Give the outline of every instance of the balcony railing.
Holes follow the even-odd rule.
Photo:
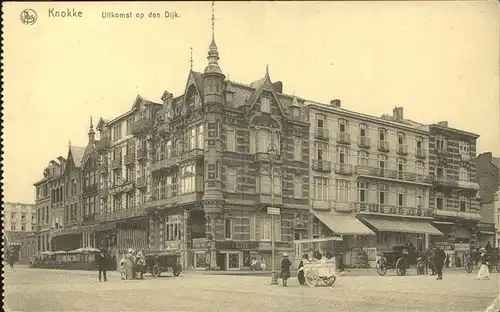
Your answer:
[[[351,138],[350,139],[350,134],[345,132],[338,132],[337,135],[337,142],[340,143],[346,144],[350,144]]]
[[[349,175],[353,174],[353,166],[349,164],[336,163],[335,166],[334,172],[337,174],[345,175]]]
[[[435,150],[437,155],[440,156],[445,156],[449,154],[447,149],[445,148],[441,148],[437,147]]]
[[[103,217],[104,221],[114,221],[127,219],[142,216],[144,215],[144,211],[143,209],[138,207],[139,206],[135,206],[133,207],[129,207],[122,209],[116,210],[113,212],[109,212],[104,214]]]
[[[426,150],[422,148],[416,148],[416,158],[423,159],[427,158],[426,157],[426,153],[427,154]]]
[[[390,148],[390,146],[389,141],[383,140],[378,140],[378,142],[377,147],[379,151],[384,152],[389,152]]]
[[[437,176],[433,176],[433,180],[435,185],[440,186],[452,187],[456,187],[456,181],[447,177]]]
[[[472,158],[470,154],[462,153],[460,155],[462,163],[463,162],[469,162],[473,159]]]
[[[363,148],[367,148],[369,149],[371,145],[371,139],[369,137],[363,136],[359,136],[358,139],[358,147]]]
[[[178,156],[172,156],[172,157],[161,159],[156,161],[151,164],[151,171],[154,172],[162,169],[166,169],[176,165],[178,165],[179,160]]]
[[[313,160],[313,167],[312,169],[316,171],[322,171],[320,172],[330,173],[331,171],[331,162],[323,160]]]
[[[95,142],[95,147],[98,152],[106,150],[110,148],[111,146],[111,140],[108,138],[101,138],[101,139]]]
[[[356,168],[356,173],[360,176],[370,177],[377,178],[383,178],[395,180],[399,180],[409,182],[415,182],[420,183],[431,184],[432,180],[430,176],[422,174],[412,173],[397,170],[393,170],[382,168],[366,166],[358,165]]]
[[[350,202],[340,202],[334,201],[333,204],[335,211],[340,212],[351,212],[355,210],[356,210],[356,203]]]
[[[329,130],[321,127],[322,128],[316,128],[315,133],[315,138],[325,140],[329,140]]]
[[[111,163],[111,167],[114,171],[114,169],[118,169],[121,168],[122,164],[122,159],[121,155],[119,155],[114,159],[112,159]]]
[[[137,160],[147,159],[147,150],[146,148],[142,148],[138,150],[137,151]]]
[[[435,216],[446,217],[458,218],[462,219],[479,221],[481,218],[481,216],[479,212],[475,212],[471,210],[463,212],[452,209],[446,208],[448,209],[439,209],[439,208],[434,211]]]
[[[361,213],[386,214],[385,215],[409,216],[420,217],[433,217],[433,211],[429,209],[416,207],[408,207],[395,205],[381,204],[373,203],[357,202],[357,210]]]
[[[135,161],[135,154],[133,153],[128,153],[130,154],[126,154],[124,158],[124,164],[127,165],[133,164]]]
[[[137,180],[137,187],[140,188],[147,186],[146,185],[146,177],[144,176],[140,177]]]
[[[87,186],[83,186],[83,193],[90,193],[97,192],[98,187],[97,186],[99,185],[95,184],[93,185]]]
[[[458,180],[456,181],[455,182],[456,186],[460,188],[474,190],[479,190],[479,184],[475,181],[470,181]]]
[[[264,204],[268,206],[272,206],[281,205],[282,203],[282,196],[280,195],[274,195],[274,198],[272,198],[271,194],[261,194],[260,197],[260,204]]]
[[[400,155],[408,155],[408,146],[404,144],[398,144],[397,147],[397,153]]]
[[[204,150],[202,149],[196,148],[191,150],[183,152],[180,156],[180,160],[188,160],[190,159],[204,156]]]
[[[152,127],[152,121],[148,119],[144,118],[142,118],[132,123],[131,128],[131,133],[133,134],[137,134],[147,130]]]

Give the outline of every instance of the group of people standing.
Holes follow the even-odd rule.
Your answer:
[[[120,262],[120,271],[121,279],[124,280],[139,279],[143,279],[143,276],[146,263],[145,256],[143,251],[136,251],[131,248],[127,250],[127,252],[122,258]]]

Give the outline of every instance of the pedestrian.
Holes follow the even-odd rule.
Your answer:
[[[481,264],[481,265],[476,278],[479,280],[485,280],[489,279],[489,275],[488,259],[489,261],[488,256],[485,249],[484,248],[480,250],[481,254],[481,260],[480,258]]]
[[[101,283],[102,279],[103,279],[105,283],[107,280],[107,251],[102,247],[101,246],[100,250],[95,256],[98,272],[98,278]]]
[[[133,249],[129,248],[126,255],[125,256],[126,263],[125,264],[125,279],[128,280],[135,279],[134,274],[134,254]]]
[[[431,268],[431,276],[433,276],[437,274],[435,263],[436,250],[435,248],[431,250],[430,253],[429,263]]]
[[[298,271],[297,275],[298,281],[300,285],[300,286],[304,286],[306,284],[304,270],[304,265],[303,260],[301,260],[298,267]]]
[[[251,269],[252,271],[256,271],[258,268],[257,269],[258,265],[258,262],[256,257],[253,257],[251,264]]]
[[[434,265],[437,275],[438,275],[437,280],[442,280],[443,278],[443,268],[447,256],[445,252],[437,246],[436,246],[435,250],[434,261]]]
[[[287,281],[289,277],[290,279],[290,268],[292,264],[290,260],[289,261],[288,256],[285,252],[283,255],[283,258],[281,262],[281,268],[280,277],[283,281],[283,286],[286,287],[287,287]]]
[[[486,253],[488,253],[492,248],[491,242],[489,241],[488,241],[485,247]]]

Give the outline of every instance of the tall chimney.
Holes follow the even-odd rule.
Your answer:
[[[393,110],[393,119],[399,121],[404,119],[403,112],[403,107],[395,107]]]
[[[341,106],[341,100],[339,99],[334,99],[330,101],[330,104],[331,106],[340,108]]]
[[[448,122],[446,121],[440,121],[436,124],[442,127],[448,127]]]
[[[282,81],[278,81],[272,84],[273,88],[276,93],[283,93],[283,85]]]

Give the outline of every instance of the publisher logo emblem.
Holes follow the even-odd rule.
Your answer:
[[[26,9],[22,11],[20,17],[21,22],[26,25],[34,25],[37,20],[37,15],[35,11],[31,9]]]

